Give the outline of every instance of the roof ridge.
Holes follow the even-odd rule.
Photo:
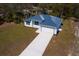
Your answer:
[[[44,15],[39,15],[43,21],[44,20],[46,19],[42,16]]]

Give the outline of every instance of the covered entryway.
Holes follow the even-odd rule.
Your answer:
[[[38,21],[32,21],[32,27],[37,28],[41,27],[40,26],[40,22]]]

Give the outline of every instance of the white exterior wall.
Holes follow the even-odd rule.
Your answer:
[[[52,33],[57,34],[57,29],[48,28],[44,27],[42,27],[39,25],[34,25],[32,21],[31,20],[30,25],[26,24],[26,22],[24,22],[24,26],[32,27],[35,28],[39,28],[39,32],[43,32],[41,31],[46,32],[52,32],[50,33],[54,32]]]
[[[43,27],[39,29],[42,31],[40,32],[49,32],[54,34],[54,29]]]
[[[39,27],[40,31],[42,31],[42,27],[41,26]]]
[[[24,20],[24,26],[27,26],[26,22]]]
[[[31,20],[30,25],[32,28],[33,26],[33,22]]]
[[[56,36],[57,32],[57,29],[54,29],[54,33]]]
[[[33,26],[29,25],[24,21],[24,26],[31,27]],[[30,22],[30,24],[31,24],[31,23]]]
[[[36,28],[40,28],[40,25],[35,25],[34,26],[33,21],[31,21],[29,26],[26,22],[24,22],[24,26],[26,26]]]

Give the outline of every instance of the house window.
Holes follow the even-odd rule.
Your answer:
[[[39,25],[39,22],[37,21],[34,22],[35,25]]]
[[[30,21],[26,21],[26,24],[30,25]]]

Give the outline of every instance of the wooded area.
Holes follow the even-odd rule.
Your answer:
[[[23,19],[26,18],[26,15],[28,19],[30,16],[33,16],[37,14],[47,14],[60,17],[62,18],[66,18],[71,17],[79,18],[79,4],[74,4],[76,3],[70,4],[66,3],[68,4],[64,3],[54,3],[50,4],[52,3],[49,4],[45,3],[46,4],[42,3],[35,4],[29,3],[23,4],[25,3],[21,4],[23,3],[20,4],[20,3],[15,4],[17,3],[11,3],[7,4],[9,3],[6,4],[2,3],[4,4],[0,4],[0,24],[3,24],[5,22],[12,22],[19,23],[23,22]]]

